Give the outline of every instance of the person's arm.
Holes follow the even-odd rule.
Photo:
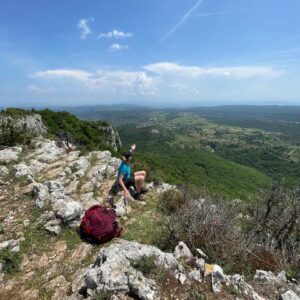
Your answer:
[[[124,195],[127,199],[129,196],[130,195],[128,190],[125,185],[123,181],[124,175],[125,174],[120,174],[119,179],[119,183],[121,186],[124,192]]]

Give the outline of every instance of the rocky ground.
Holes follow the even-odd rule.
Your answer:
[[[75,149],[70,149],[55,141],[36,137],[29,146],[7,148],[0,151],[0,262],[0,299],[154,299],[284,299],[299,299],[300,290],[297,284],[288,281],[284,272],[276,275],[259,270],[250,286],[241,275],[226,275],[220,266],[205,263],[206,255],[200,249],[195,257],[183,242],[177,246],[173,253],[165,253],[153,246],[149,245],[148,233],[159,229],[159,224],[151,210],[162,192],[173,187],[167,184],[156,186],[150,184],[151,189],[146,198],[146,204],[132,201],[126,203],[121,195],[115,198],[116,210],[121,224],[124,228],[122,238],[101,246],[90,245],[82,241],[77,232],[83,212],[92,205],[100,203],[108,205],[108,191],[114,180],[120,160],[111,156],[110,151],[97,151],[84,155]]]

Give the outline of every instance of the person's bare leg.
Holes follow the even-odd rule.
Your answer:
[[[144,185],[144,181],[145,177],[141,175],[137,175],[136,177],[135,175],[135,182],[136,192],[139,193],[140,193],[143,186]]]
[[[142,177],[146,178],[146,171],[138,171],[133,174],[136,176],[144,176]]]

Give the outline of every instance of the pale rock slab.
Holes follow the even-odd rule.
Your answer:
[[[20,154],[21,156],[22,151],[22,147],[12,147],[1,150],[0,151],[0,164],[7,164],[9,163],[18,161]]]

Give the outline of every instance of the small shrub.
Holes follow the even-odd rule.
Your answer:
[[[206,300],[206,295],[201,291],[197,289],[192,289],[187,297],[187,300]]]
[[[256,202],[249,205],[247,209],[248,221],[244,229],[251,238],[251,242],[261,246],[255,249],[252,261],[256,264],[260,265],[266,262],[267,266],[261,266],[268,270],[273,268],[281,263],[290,266],[294,266],[298,265],[297,256],[300,250],[300,188],[286,189],[282,183],[276,183],[269,192],[259,195]]]
[[[8,274],[13,274],[17,273],[20,269],[21,258],[19,253],[17,252],[12,252],[8,250],[2,250],[4,251],[0,251],[0,261],[3,265],[3,271]]]
[[[160,208],[162,212],[168,215],[168,214],[172,214],[177,212],[183,208],[188,200],[187,198],[187,194],[184,193],[180,191],[171,190],[163,193],[160,199]]]
[[[136,269],[145,275],[153,274],[156,272],[157,268],[156,264],[155,263],[155,257],[151,256],[144,256],[139,260],[135,262],[132,263],[132,267]]]
[[[93,296],[92,300],[110,300],[113,295],[113,293],[111,292],[101,292],[101,294],[96,294],[98,295]]]
[[[160,281],[164,279],[166,274],[164,269],[160,267],[155,264],[155,257],[153,256],[148,256],[150,257],[144,256],[139,260],[135,262],[132,263],[132,267],[141,272],[143,275],[155,278],[156,280]]]

